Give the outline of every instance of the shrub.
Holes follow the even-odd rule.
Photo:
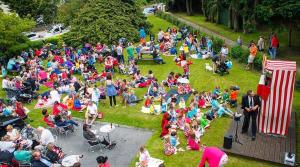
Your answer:
[[[230,53],[232,58],[236,59],[240,59],[238,58],[242,57],[243,53],[243,51],[242,47],[237,45],[238,46],[235,46],[231,48],[231,52]]]
[[[223,47],[224,42],[225,41],[217,37],[213,37],[212,35],[213,46],[213,50],[216,52],[220,52],[222,45]]]

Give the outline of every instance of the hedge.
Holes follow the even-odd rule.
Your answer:
[[[231,48],[230,56],[232,57],[232,58],[237,60],[242,63],[247,63],[248,59],[250,53],[249,50],[244,49],[240,46],[238,45]],[[258,52],[255,58],[253,64],[254,62],[254,67],[256,70],[260,70],[262,69],[262,65],[263,55],[261,52]]]
[[[61,36],[55,36],[57,37],[53,37],[43,40],[31,41],[27,41],[27,42],[17,45],[14,46],[10,48],[9,49],[6,54],[7,57],[11,57],[17,55],[18,55],[24,50],[29,50],[29,48],[35,49],[43,47],[43,45],[47,43],[51,43],[56,45],[61,46],[62,42]],[[3,56],[5,55],[4,53]]]

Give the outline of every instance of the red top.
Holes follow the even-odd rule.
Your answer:
[[[57,115],[62,111],[65,110],[67,110],[67,106],[63,104],[59,103],[57,105],[56,103],[53,107],[52,115],[56,116]]]
[[[44,116],[43,119],[43,121],[50,127],[54,127],[55,126],[54,123],[49,120],[48,117]]]
[[[272,47],[277,48],[279,44],[279,41],[277,37],[272,37],[271,44]]]
[[[99,164],[99,167],[110,167],[110,164],[107,162],[103,164]]]

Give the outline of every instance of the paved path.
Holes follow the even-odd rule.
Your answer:
[[[225,41],[226,44],[230,46],[233,46],[237,44],[236,41],[234,41],[223,36],[215,32],[203,27],[188,20],[179,16],[173,14],[169,12],[165,12],[175,17],[182,22],[183,22],[188,25],[194,28],[195,29],[200,30],[198,31],[203,32],[209,35],[215,36]],[[243,47],[247,48],[247,47],[243,45]]]
[[[96,149],[95,148],[96,152],[88,151],[88,145],[83,138],[82,125],[81,123],[80,126],[74,133],[67,136],[59,136],[57,142],[58,146],[62,147],[64,151],[67,155],[80,154],[85,155],[81,161],[83,167],[93,167],[97,166],[96,157],[100,155],[104,155],[108,157],[111,167],[128,167],[131,161],[137,154],[140,146],[144,144],[152,136],[152,132],[144,129],[133,128],[120,126],[116,125],[117,126],[115,130],[111,132],[110,136],[111,140],[118,142],[116,146],[113,150],[102,149],[102,152]],[[105,124],[95,123],[96,124],[91,128],[99,131],[100,127]],[[106,136],[106,134],[99,134],[102,135]]]

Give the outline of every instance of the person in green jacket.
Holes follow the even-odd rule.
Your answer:
[[[128,62],[132,61],[134,58],[134,48],[132,44],[133,43],[129,43],[127,49],[126,47],[126,51],[128,55]]]
[[[23,146],[24,145],[21,144],[17,145],[17,149],[14,153],[14,158],[19,162],[30,162],[31,158],[32,158],[32,154],[31,151],[23,150]]]

